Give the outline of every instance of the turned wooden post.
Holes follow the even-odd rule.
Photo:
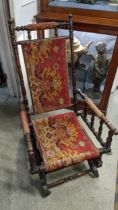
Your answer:
[[[76,80],[76,72],[74,60],[74,53],[73,38],[73,26],[72,19],[72,15],[69,15],[69,30],[70,34],[69,32],[70,39],[70,43],[71,57],[71,62],[72,76],[73,93],[73,96],[74,110],[77,115],[77,95]]]
[[[37,166],[35,156],[34,149],[32,144],[31,135],[30,129],[28,123],[27,115],[25,109],[24,104],[20,103],[19,105],[20,109],[20,118],[22,123],[23,131],[25,139],[25,141],[28,153],[30,165],[30,173],[33,174],[37,173],[39,169]]]
[[[55,36],[58,37],[58,29],[56,27],[55,32]]]
[[[112,141],[113,133],[114,132],[110,130],[108,133],[108,135],[105,146],[107,149],[110,149]]]
[[[84,109],[84,114],[83,112],[84,116],[84,120],[88,119],[87,118],[87,104],[85,104]]]
[[[16,37],[15,32],[15,24],[14,19],[11,19],[9,22],[9,26],[11,37],[13,47],[15,59],[17,68],[17,72],[19,77],[21,89],[22,90],[23,102],[24,102],[27,115],[29,126],[31,127],[32,124],[31,121],[30,113],[29,108],[28,101],[25,88],[23,77],[20,63],[19,58],[18,50],[17,45]]]
[[[28,39],[31,40],[32,39],[30,30],[27,31],[28,37]]]
[[[92,113],[90,125],[92,129],[94,126],[95,116],[93,112]]]
[[[98,138],[101,138],[103,128],[103,124],[104,124],[103,120],[100,120],[100,124],[98,132]]]

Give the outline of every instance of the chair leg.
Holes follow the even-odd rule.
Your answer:
[[[89,164],[91,170],[95,177],[99,177],[99,174],[96,166],[93,160],[88,160],[88,164]]]
[[[42,197],[46,197],[47,196],[51,193],[48,188],[46,177],[46,176],[45,172],[41,169],[39,173],[40,181],[41,187],[41,191]]]
[[[100,157],[93,159],[93,161],[97,168],[101,167],[103,163],[103,162],[101,157]]]

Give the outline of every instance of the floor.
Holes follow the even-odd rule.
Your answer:
[[[0,87],[0,210],[42,210],[113,210],[114,208],[115,187],[116,183],[117,156],[118,138],[115,137],[112,146],[112,155],[104,155],[103,162],[104,162],[103,167],[99,169],[100,178],[94,178],[89,174],[60,186],[53,188],[51,195],[46,198],[42,198],[40,195],[40,188],[38,176],[30,176],[28,172],[27,159],[21,126],[18,114],[18,109],[17,102],[16,98],[11,98],[6,87],[6,96],[4,97],[3,91]],[[109,105],[108,112],[108,116],[118,128],[118,113],[117,109],[118,99],[118,90],[112,94]],[[62,176],[68,172],[71,173],[71,169],[55,173],[54,177],[49,177],[49,181],[53,178],[57,178],[58,176]],[[74,171],[78,169],[77,167],[72,168]]]
[[[115,200],[114,210],[118,210],[118,165],[117,167],[117,174],[116,183],[116,187]]]

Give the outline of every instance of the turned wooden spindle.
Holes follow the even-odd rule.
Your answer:
[[[110,149],[112,141],[113,133],[114,132],[110,130],[108,133],[108,136],[106,140],[106,145],[104,146],[108,149]]]
[[[88,105],[89,109],[91,109],[95,114],[98,118],[102,120],[104,124],[106,124],[107,127],[112,131],[114,135],[118,135],[118,130],[108,121],[106,117],[99,109],[92,101],[89,97],[82,93],[80,89],[78,89],[78,92],[84,100],[87,105]]]
[[[88,119],[87,118],[87,111],[88,109],[87,104],[85,104],[84,109],[84,120]]]
[[[58,37],[58,29],[56,27],[55,32],[55,36]]]
[[[73,93],[73,96],[74,110],[77,115],[77,102],[78,104],[77,99],[77,94],[76,79],[76,72],[74,60],[74,54],[73,39],[74,39],[73,30],[72,15],[69,15],[69,30],[70,44],[71,58],[71,62],[72,76]]]
[[[24,104],[20,103],[19,105],[20,109],[20,117],[22,124],[24,136],[25,137],[25,141],[28,153],[30,165],[30,170],[31,174],[35,174],[38,170],[35,157],[34,151],[32,143],[31,136],[30,128],[28,122],[27,114],[26,113]]]
[[[22,31],[20,30],[24,31],[24,30],[28,31],[29,30],[30,31],[43,30],[47,29],[45,30],[50,29],[54,29],[58,27],[64,27],[69,25],[68,22],[44,22],[46,23],[42,22],[44,23],[29,24],[24,26],[16,27],[15,28],[16,31]]]
[[[98,132],[98,138],[100,138],[102,134],[103,126],[104,123],[102,119],[101,118],[99,127]]]
[[[94,126],[95,116],[96,115],[92,112],[90,125],[92,129]]]
[[[31,126],[32,125],[31,120],[29,108],[27,96],[25,88],[24,79],[23,81],[23,76],[20,63],[18,50],[17,45],[17,43],[15,31],[15,23],[14,19],[11,19],[9,22],[9,28],[12,39],[11,38],[12,42],[14,53],[16,63],[17,71],[20,83],[22,93],[23,99],[25,106],[26,111],[29,125]]]
[[[31,40],[32,39],[31,32],[30,30],[27,31],[28,39]]]

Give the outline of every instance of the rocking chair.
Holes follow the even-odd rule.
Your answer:
[[[13,19],[9,22],[12,41],[16,63],[22,94],[22,100],[20,102],[20,116],[30,163],[30,174],[39,174],[41,186],[42,195],[46,196],[50,193],[49,188],[78,177],[88,172],[92,172],[96,178],[99,176],[97,168],[102,166],[102,155],[111,151],[111,144],[113,135],[117,135],[118,131],[114,128],[104,115],[89,98],[76,88],[76,74],[74,66],[73,39],[73,34],[72,17],[70,14],[68,22],[54,22],[34,24],[19,27],[15,27]],[[47,184],[46,176],[47,174],[84,161],[88,161],[89,169],[85,170],[51,183]],[[37,31],[48,29],[55,29],[56,32],[59,27],[68,28],[70,37],[60,37],[56,36],[52,38],[42,39],[36,39],[32,40],[31,36],[31,32],[36,30]],[[29,106],[22,73],[18,52],[17,45],[21,45],[24,58],[31,95],[33,107],[33,113],[30,112]],[[69,93],[68,66],[67,60],[66,45],[67,38],[70,40],[71,68],[72,78],[73,96],[70,100]],[[79,115],[93,133],[100,145],[99,149],[96,147],[83,127],[78,119]],[[28,38],[29,39],[17,42],[15,36],[16,31],[28,31]],[[85,102],[85,106],[84,110],[78,110],[77,101],[77,96],[80,95]],[[102,141],[102,135],[103,125],[108,126],[108,136],[106,140]],[[95,117],[99,117],[99,124],[98,131],[95,131],[94,124]],[[59,113],[57,111],[55,115],[52,111],[57,110],[65,108],[68,110]],[[48,112],[48,117],[41,117],[36,115],[37,114],[45,113]],[[37,119],[32,119],[32,115],[35,115]],[[88,121],[88,114],[90,119]]]

